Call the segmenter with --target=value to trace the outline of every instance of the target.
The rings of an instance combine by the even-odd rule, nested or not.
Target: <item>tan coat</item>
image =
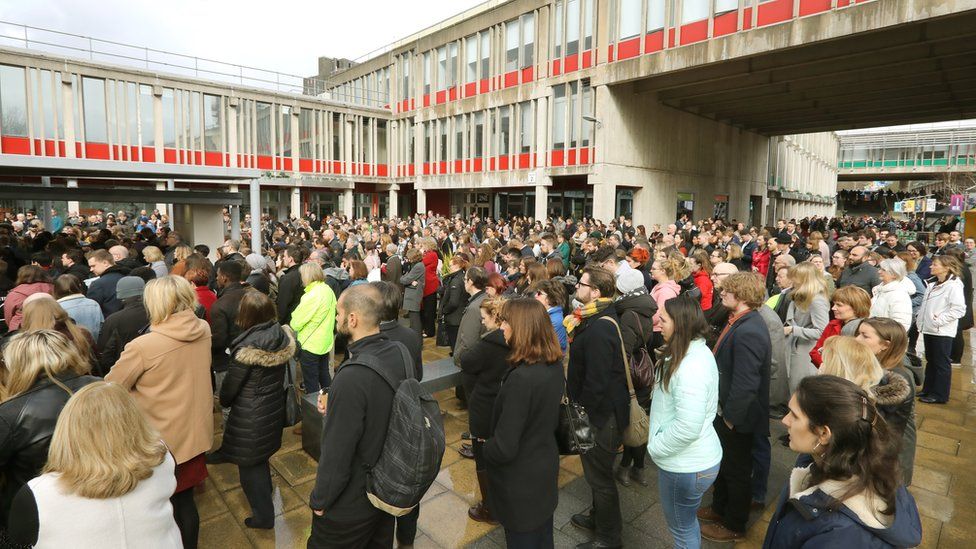
[[[152,326],[152,331],[131,341],[105,379],[119,384],[128,389],[153,427],[160,431],[163,439],[173,453],[179,465],[210,449],[213,441],[213,401],[210,376],[211,362],[211,331],[206,321],[198,319],[192,311],[183,311],[172,316],[161,324]]]

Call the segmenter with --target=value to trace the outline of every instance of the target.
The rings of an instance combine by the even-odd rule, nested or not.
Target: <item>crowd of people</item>
[[[48,231],[30,213],[0,225],[0,290],[4,297],[3,368],[0,372],[0,543],[10,546],[112,547],[130,545],[135,531],[159,547],[196,547],[200,527],[193,492],[208,476],[207,464],[234,463],[251,510],[246,527],[274,528],[270,458],[279,448],[287,421],[286,382],[290,362],[299,364],[301,390],[317,394],[323,418],[321,455],[309,503],[313,519],[308,547],[411,546],[416,535],[419,501],[395,513],[376,503],[373,469],[389,444],[387,430],[405,384],[423,379],[423,339],[448,348],[463,377],[456,394],[468,408],[469,430],[458,452],[474,461],[481,499],[467,511],[471,520],[502,525],[509,547],[552,547],[560,450],[556,435],[567,403],[584,409],[593,443],[579,455],[593,504],[570,521],[592,537],[582,548],[621,547],[623,524],[618,485],[650,485],[647,457],[655,464],[662,511],[676,547],[699,547],[702,538],[733,542],[746,536],[750,515],[766,507],[771,457],[770,420],[781,420],[787,432],[779,441],[800,455],[766,531],[765,547],[912,546],[921,542],[920,518],[909,491],[914,464],[916,399],[931,406],[949,401],[953,367],[962,361],[965,333],[971,326],[976,243],[949,226],[928,243],[900,240],[891,223],[864,218],[781,220],[766,229],[718,219],[648,227],[627,220],[444,217],[428,213],[405,219],[304,218],[263,222],[262,250],[230,238],[213,254],[142,212],[69,219]],[[214,410],[222,412],[223,435],[214,451]],[[642,413],[650,426],[635,433]]]

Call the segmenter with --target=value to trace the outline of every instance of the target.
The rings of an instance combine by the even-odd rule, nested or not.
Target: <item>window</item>
[[[85,130],[85,140],[89,142],[107,142],[106,102],[105,97],[105,80],[83,77],[84,116]],[[26,136],[26,108],[21,111],[24,118],[23,131]],[[23,70],[20,69],[21,81],[23,81]],[[22,95],[22,100],[26,106],[26,98]],[[6,111],[4,114],[6,119]]]
[[[163,135],[163,147],[176,148],[176,133],[175,118],[176,118],[174,89],[164,88],[162,96],[162,113]]]
[[[715,13],[720,14],[732,11],[737,11],[738,7],[738,0],[715,0]]]
[[[481,64],[480,79],[486,79],[490,77],[490,62],[489,64],[491,48],[490,47],[490,33],[486,31],[481,33],[480,37],[481,45],[481,50],[480,54]]]
[[[564,84],[554,87],[553,113],[551,133],[552,131],[552,149],[561,149],[565,147],[566,133],[566,90]]]
[[[438,158],[441,160],[447,160],[448,148],[448,123],[447,119],[438,121],[440,129],[440,141],[439,154]]]
[[[361,151],[360,160],[361,162],[370,163],[372,162],[372,133],[371,131],[372,123],[370,119],[362,119],[361,130]]]
[[[439,48],[437,51],[438,61],[437,86],[437,90],[442,90],[447,88],[447,78],[448,74],[447,59],[447,46]]]
[[[202,150],[202,113],[201,109],[202,103],[202,94],[198,92],[191,92],[189,95],[190,99],[189,104],[189,118],[191,145],[192,149],[197,151]]]
[[[647,19],[647,25],[646,23],[647,32],[652,32],[658,30],[663,29],[665,25],[665,0],[648,0]]]
[[[40,82],[33,86],[33,108],[34,112],[33,121],[35,128],[35,136],[43,136],[49,139],[63,136],[63,121],[61,111],[61,93],[55,94],[53,89],[60,89],[60,85],[55,88],[51,79],[57,75],[57,83],[60,84],[60,73],[54,73],[48,70],[31,69],[32,82]]]
[[[569,148],[576,148],[579,136],[581,119],[577,107],[580,98],[578,94],[579,88],[578,82],[574,81],[569,83],[568,102],[567,115],[570,121],[570,139]]]
[[[684,0],[681,10],[681,23],[686,24],[692,22],[708,19],[709,15],[709,0]]]
[[[411,55],[408,53],[402,57],[401,66],[401,72],[402,76],[401,81],[400,98],[404,99],[408,99],[413,95],[410,86],[410,68],[412,60]]]
[[[499,155],[506,155],[510,154],[509,146],[510,128],[510,106],[502,106],[499,110],[499,130]]]
[[[0,65],[0,130],[4,135],[17,136],[28,136],[27,117],[27,103],[25,73],[24,68]],[[104,101],[101,108],[104,109]]]
[[[304,107],[299,114],[299,158],[310,159],[315,158],[312,146],[313,142],[314,122],[315,111]]]
[[[256,105],[256,154],[268,156],[272,154],[272,139],[271,134],[272,118],[272,108],[271,104],[258,102]]]
[[[280,109],[281,114],[279,132],[282,141],[281,156],[287,157],[292,155],[292,147],[291,142],[292,132],[291,117],[292,119],[291,108],[288,106],[281,106]]]
[[[554,53],[553,57],[559,59],[562,55],[563,29],[563,0],[557,0],[556,2],[553,20]]]
[[[535,29],[534,22],[534,14],[530,13],[523,16],[521,21],[522,33],[522,58],[521,67],[526,68],[534,64],[534,33]]]
[[[518,69],[519,39],[519,22],[517,19],[507,22],[505,26],[506,52],[505,59],[505,71],[510,72]]]
[[[429,95],[431,90],[431,76],[430,72],[431,66],[431,57],[430,52],[425,52],[423,56],[423,81],[424,85],[423,94],[425,95]]]
[[[219,152],[223,151],[222,142],[221,111],[221,97],[210,95],[204,95],[204,150],[214,152]]]
[[[342,132],[341,115],[333,112],[332,117],[332,160],[342,160],[341,147],[341,138]]]
[[[448,45],[448,79],[447,86],[452,87],[456,86],[458,82],[458,42],[453,42]]]
[[[377,123],[377,164],[387,164],[389,160],[388,159],[387,127],[387,122],[383,120],[379,120]]]
[[[593,92],[588,79],[582,83],[582,116],[592,118],[594,110],[593,105]],[[595,126],[593,122],[584,119],[582,122],[582,147],[589,147],[592,139]]]
[[[141,146],[152,147],[155,143],[154,116],[154,109],[152,87],[148,85],[139,85],[139,108],[140,114]],[[165,109],[165,100],[164,102],[164,111]]]
[[[593,0],[583,0],[583,50],[586,51],[591,50],[593,46],[593,35],[594,17]]]
[[[454,117],[454,130],[455,134],[454,151],[453,159],[463,159],[467,157],[464,150],[464,144],[465,118],[462,114]]]
[[[580,24],[580,5],[578,0],[567,0],[566,7],[566,55],[573,55],[579,52]]]
[[[478,57],[478,44],[477,35],[471,35],[465,39],[465,58],[466,62],[465,83],[472,83],[477,81]]]
[[[641,30],[641,20],[642,0],[620,0],[619,23],[619,41],[637,36]]]
[[[484,131],[484,111],[479,111],[474,114],[474,152],[473,156],[476,158],[482,158],[484,153],[483,141]]]
[[[431,126],[434,122],[426,122],[423,124],[424,128],[424,162],[432,162],[434,157],[433,151],[433,147]]]
[[[519,104],[520,120],[519,134],[520,152],[524,154],[530,152],[534,135],[533,131],[534,127],[533,120],[533,104],[530,100]]]

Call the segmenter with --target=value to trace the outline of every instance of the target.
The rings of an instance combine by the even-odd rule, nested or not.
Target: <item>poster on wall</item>
[[[713,214],[713,218],[720,219],[727,219],[729,212],[729,195],[715,195],[714,199]]]
[[[903,201],[899,201],[894,203],[894,212],[899,213],[903,212],[904,210],[904,203]]]
[[[925,209],[924,211],[931,212],[935,212],[937,209],[937,202],[935,198],[930,198],[926,200]]]
[[[960,194],[953,194],[950,198],[950,209],[955,212],[962,212],[965,206],[965,199],[964,195]]]
[[[903,211],[908,213],[916,211],[915,210],[915,201],[913,200],[905,200],[904,203],[903,207]]]

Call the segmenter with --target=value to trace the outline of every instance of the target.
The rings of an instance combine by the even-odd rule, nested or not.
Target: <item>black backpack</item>
[[[378,461],[374,465],[363,464],[367,471],[367,497],[373,506],[393,516],[403,516],[412,511],[419,503],[439,473],[446,445],[444,428],[438,401],[425,389],[415,377],[415,371],[409,352],[402,343],[390,341],[400,351],[404,365],[405,378],[401,381],[382,368],[375,356],[360,355],[346,365],[357,364],[370,368],[386,381],[394,392],[394,396],[384,445]]]

